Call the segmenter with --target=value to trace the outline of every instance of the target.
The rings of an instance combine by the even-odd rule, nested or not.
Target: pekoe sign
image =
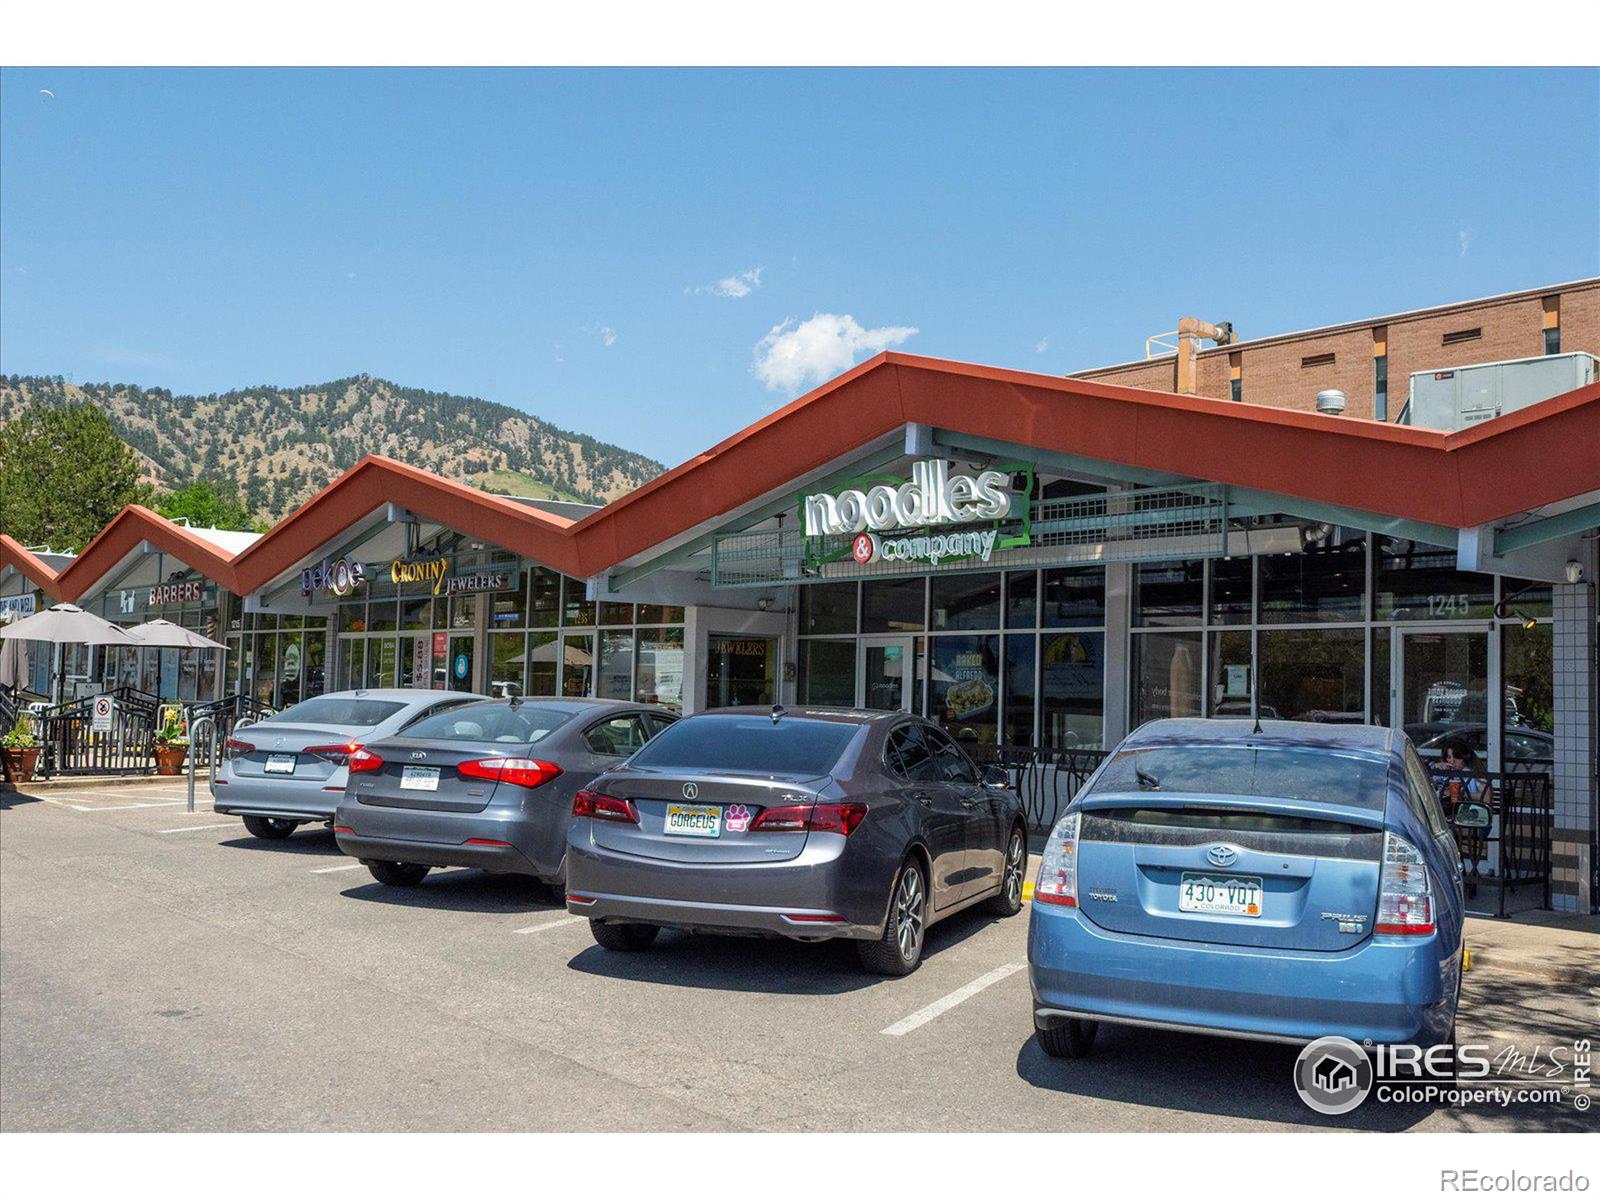
[[[927,459],[912,466],[911,480],[901,484],[880,483],[866,488],[848,488],[836,494],[816,493],[804,497],[803,508],[806,535],[812,537],[992,521],[1008,517],[1016,500],[1007,474],[989,469],[974,476],[950,474],[948,462]]]
[[[303,595],[309,597],[320,591],[326,591],[337,597],[346,596],[367,582],[365,568],[360,561],[347,557],[341,557],[336,560],[326,558],[319,564],[304,569],[301,574],[301,590]]]

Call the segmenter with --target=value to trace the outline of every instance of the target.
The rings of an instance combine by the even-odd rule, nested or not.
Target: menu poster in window
[[[432,664],[432,640],[426,635],[419,635],[413,639],[413,651],[412,678],[415,682],[415,686],[424,687],[430,676]]]

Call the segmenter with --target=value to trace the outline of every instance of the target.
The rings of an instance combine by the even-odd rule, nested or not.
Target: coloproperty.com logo
[[[1587,1038],[1572,1043],[1567,1059],[1571,1087],[1537,1086],[1526,1079],[1507,1079],[1496,1068],[1504,1065],[1504,1052],[1497,1060],[1487,1045],[1465,1044],[1453,1046],[1363,1045],[1342,1036],[1325,1036],[1304,1046],[1294,1066],[1294,1084],[1304,1103],[1318,1113],[1336,1117],[1353,1111],[1370,1097],[1381,1103],[1444,1104],[1504,1107],[1525,1104],[1570,1104],[1577,1112],[1587,1112],[1591,1105],[1591,1043]]]

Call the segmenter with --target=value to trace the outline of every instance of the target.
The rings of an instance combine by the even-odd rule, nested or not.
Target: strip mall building
[[[1452,433],[1379,421],[1377,349],[1409,345],[1406,373],[1485,361],[1448,336],[1457,325],[1494,344],[1496,357],[1600,350],[1600,281],[1592,281],[1281,338],[1200,348],[1191,325],[1173,355],[1137,365],[1139,388],[1108,382],[1133,366],[1064,378],[887,352],[866,362],[628,495],[597,510],[501,498],[385,458],[367,457],[263,536],[186,529],[137,506],[123,512],[75,558],[43,557],[0,534],[0,605],[23,609],[67,599],[129,625],[159,615],[215,633],[229,653],[115,650],[71,664],[89,691],[120,681],[186,700],[242,691],[276,707],[336,687],[400,685],[640,698],[694,711],[733,703],[839,704],[924,711],[975,745],[1107,747],[1140,722],[1169,715],[1255,716],[1403,725],[1420,743],[1456,727],[1482,741],[1491,771],[1536,760],[1554,775],[1552,906],[1587,912],[1595,902],[1600,385],[1592,383]],[[1306,411],[1327,367],[1353,395],[1345,416]],[[1374,393],[1357,392],[1345,346],[1355,346]],[[1526,340],[1502,334],[1502,323],[1527,320]]]

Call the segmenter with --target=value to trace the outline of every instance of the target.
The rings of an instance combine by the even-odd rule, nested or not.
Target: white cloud
[[[709,284],[685,289],[686,294],[708,294],[733,299],[743,299],[761,286],[761,277],[765,266],[757,265],[749,270],[725,277]]]
[[[582,327],[579,331],[598,338],[603,347],[611,347],[618,340],[618,334],[614,329],[604,324],[597,323],[593,325]]]
[[[1049,341],[1048,337],[1044,337],[1037,342],[1034,347],[1036,353],[1045,353],[1049,347]]]
[[[1458,229],[1458,236],[1460,247],[1460,256],[1464,257],[1467,253],[1470,246],[1472,236],[1471,231],[1465,228]]]
[[[767,388],[796,394],[809,384],[821,382],[850,368],[859,358],[900,344],[920,331],[914,326],[885,326],[866,330],[849,314],[818,313],[802,323],[790,318],[773,327],[755,346],[753,372]]]

